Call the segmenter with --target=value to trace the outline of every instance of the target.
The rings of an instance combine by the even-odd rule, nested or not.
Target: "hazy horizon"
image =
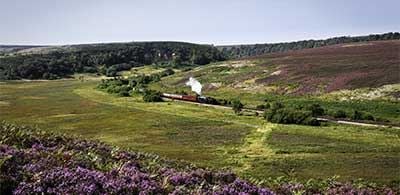
[[[269,44],[280,43],[289,42],[293,42],[305,40],[316,40],[332,38],[336,37],[349,36],[353,37],[360,36],[365,36],[373,34],[381,34],[393,32],[394,33],[399,31],[391,31],[389,32],[382,32],[365,34],[345,35],[339,35],[326,37],[314,38],[307,38],[295,40],[285,40],[273,42],[263,42],[245,43],[219,44],[200,42],[195,42],[176,40],[135,40],[119,41],[99,42],[81,42],[77,43],[59,44],[6,44],[0,43],[0,45],[21,46],[29,45],[30,46],[58,46],[71,45],[92,44],[99,44],[118,43],[139,42],[184,42],[198,44],[205,44],[219,46],[241,45],[264,44],[266,43]]]
[[[400,26],[397,20],[400,16],[397,10],[400,5],[399,1],[392,0],[367,2],[359,0],[348,1],[342,0],[327,2],[312,0],[299,4],[292,0],[282,2],[253,0],[244,2],[240,1],[181,1],[177,0],[163,1],[95,1],[61,0],[56,2],[51,0],[25,1],[21,0],[2,0],[0,4],[0,17],[2,21],[0,36],[0,45],[63,45],[97,43],[144,41],[179,41],[203,44],[226,45],[287,42],[314,39],[323,39],[342,36],[357,36],[400,31]]]

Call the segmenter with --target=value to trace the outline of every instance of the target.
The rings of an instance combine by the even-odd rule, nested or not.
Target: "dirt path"
[[[265,142],[268,136],[277,125],[275,124],[269,123],[263,125],[250,133],[245,139],[245,143],[244,144],[240,149],[240,153],[245,154],[249,157],[253,157],[268,156],[274,154],[273,150],[267,147],[266,146]]]
[[[233,148],[228,148],[222,147],[218,150],[225,151],[222,153],[230,153],[232,154],[226,157],[228,162],[233,162],[235,165],[235,171],[238,172],[245,173],[254,168],[254,161],[257,159],[266,159],[276,154],[265,142],[269,135],[277,125],[270,123],[266,123],[261,125],[257,128],[251,130],[247,136],[244,139],[242,144]]]

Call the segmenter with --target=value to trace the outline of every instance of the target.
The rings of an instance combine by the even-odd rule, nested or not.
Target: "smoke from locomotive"
[[[186,82],[186,86],[190,86],[192,91],[199,95],[201,95],[202,90],[202,86],[200,82],[194,78],[192,76],[191,78],[190,76],[189,81]]]

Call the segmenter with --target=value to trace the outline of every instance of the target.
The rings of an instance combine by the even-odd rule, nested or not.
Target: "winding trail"
[[[269,124],[264,124],[264,125],[251,132],[245,139],[245,142],[239,151],[244,154],[245,154],[249,157],[255,157],[268,156],[274,154],[274,151],[266,146],[265,142],[268,136],[277,125],[276,124],[268,123]]]
[[[265,123],[257,128],[252,130],[245,138],[242,145],[238,146],[233,149],[234,153],[230,156],[228,161],[235,163],[235,172],[240,172],[245,173],[252,169],[254,165],[254,160],[261,158],[265,159],[271,157],[275,154],[274,150],[268,147],[268,146],[265,142],[268,137],[273,130],[277,125],[270,123]]]

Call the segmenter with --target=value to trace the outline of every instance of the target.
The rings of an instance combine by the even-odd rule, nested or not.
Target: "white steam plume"
[[[192,77],[190,77],[188,82],[186,82],[187,87],[188,86],[191,86],[191,90],[195,92],[196,94],[201,95],[202,87],[201,83],[199,81]]]

